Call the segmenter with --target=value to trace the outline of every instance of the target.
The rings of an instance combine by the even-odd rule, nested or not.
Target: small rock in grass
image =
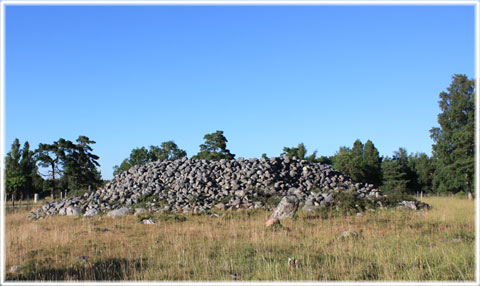
[[[140,222],[143,224],[155,224],[155,222],[151,219],[144,219]]]
[[[88,257],[84,256],[76,256],[75,259],[76,260],[83,263],[87,263],[88,261]]]
[[[10,272],[13,273],[17,272],[19,268],[19,266],[18,265],[14,265],[10,268]]]
[[[280,222],[278,218],[272,218],[268,219],[265,225],[267,226],[265,227],[269,227],[275,224],[279,224]]]
[[[341,233],[341,238],[348,238],[352,237],[353,238],[358,237],[358,233],[354,231],[346,230]]]

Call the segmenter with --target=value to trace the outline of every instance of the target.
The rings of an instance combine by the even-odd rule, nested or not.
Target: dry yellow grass
[[[475,256],[474,251],[474,202],[456,198],[428,198],[424,200],[433,205],[433,209],[423,214],[412,211],[378,211],[359,216],[336,217],[325,219],[300,213],[296,219],[282,221],[282,227],[266,229],[264,224],[269,215],[266,211],[220,213],[220,217],[163,215],[157,217],[157,225],[141,225],[135,216],[115,218],[92,218],[88,219],[57,216],[37,221],[26,220],[27,211],[6,214],[6,261],[7,273],[12,265],[20,265],[19,272],[7,274],[7,280],[142,280],[146,281],[197,280],[274,280],[278,281],[303,280],[367,280],[400,281],[453,280],[474,281]],[[300,263],[298,269],[289,269],[287,263],[288,257],[296,257]],[[343,230],[351,230],[359,233],[357,237],[339,238]],[[82,263],[78,256],[85,256],[87,261]]]

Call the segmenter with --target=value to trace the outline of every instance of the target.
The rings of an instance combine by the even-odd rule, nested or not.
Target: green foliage
[[[414,156],[412,155],[409,156],[409,164],[411,168],[416,172],[417,182],[419,189],[425,193],[428,193],[432,191],[432,183],[433,175],[435,170],[434,161],[434,157],[429,157],[424,153],[416,153]]]
[[[160,148],[157,147],[159,146],[150,146],[150,150],[149,153],[152,161],[163,160],[175,160],[180,159],[187,156],[185,155],[187,155],[185,151],[178,148],[178,147],[173,141],[162,142]]]
[[[355,192],[340,192],[335,195],[335,202],[334,206],[337,213],[341,215],[353,215],[359,212],[362,212],[368,209],[373,209],[376,207],[374,203],[368,200],[358,198]]]
[[[198,159],[215,160],[226,159],[232,159],[236,156],[233,154],[226,148],[226,144],[228,141],[224,135],[223,136],[223,131],[216,131],[215,133],[207,134],[203,137],[206,143],[200,145],[200,150],[198,154],[192,157]]]
[[[175,160],[183,158],[187,155],[185,151],[181,149],[172,141],[161,142],[161,146],[150,146],[148,150],[146,147],[137,148],[133,149],[130,154],[129,158],[124,159],[120,165],[121,166],[116,165],[112,168],[114,169],[113,175],[115,176],[131,168],[132,166],[145,164],[149,162],[153,162],[159,160]]]
[[[158,196],[157,196],[152,193],[149,194],[147,193],[138,198],[137,200],[137,204],[136,202],[135,207],[147,207],[149,203],[150,204],[154,203],[158,203]]]
[[[121,173],[122,172],[126,171],[130,168],[132,167],[129,162],[129,159],[124,159],[120,165],[120,166],[117,165],[113,166],[114,171],[113,174],[115,176]]]
[[[400,188],[396,188],[384,196],[379,199],[383,206],[388,207],[394,207],[398,205],[398,202],[403,201],[416,201],[416,199],[409,194],[405,192],[401,189]]]
[[[40,192],[42,188],[43,180],[37,173],[37,169],[34,158],[34,152],[30,150],[28,141],[24,143],[23,149],[20,148],[20,143],[18,139],[15,139],[11,147],[11,151],[8,152],[5,158],[5,186],[7,194],[11,195],[13,194],[23,196],[27,195],[31,196],[33,193]]]
[[[332,161],[330,157],[324,156],[323,155],[316,159],[317,162],[323,164],[332,165]]]
[[[354,181],[367,183],[371,183],[377,186],[381,184],[382,176],[381,165],[382,159],[379,155],[378,151],[369,139],[364,146],[360,140],[356,140],[353,145],[352,149],[345,147],[340,147],[339,151],[331,158],[334,168],[350,176]]]
[[[456,193],[455,196],[455,197],[462,198],[466,198],[467,195],[466,194],[464,191],[460,191]]]
[[[61,138],[51,144],[47,144],[41,143],[35,152],[35,158],[40,166],[49,169],[48,177],[51,184],[51,192],[54,194],[59,184],[62,189],[67,188],[73,190],[85,188],[89,186],[96,187],[100,185],[102,181],[100,173],[97,168],[100,164],[98,162],[99,157],[91,152],[94,149],[89,145],[97,143],[84,136],[80,136],[76,139],[77,144],[65,139]],[[58,184],[57,183],[57,178],[61,178]]]
[[[406,193],[415,193],[421,189],[421,187],[418,182],[418,176],[415,170],[415,157],[412,155],[407,155],[407,151],[403,148],[399,148],[399,150],[395,152],[393,158],[386,158],[382,164],[383,178],[384,178],[382,188],[383,191],[388,192],[395,190]]]
[[[317,161],[316,160],[316,155],[317,151],[314,151],[311,155],[307,156],[306,157],[307,151],[307,150],[304,144],[300,143],[297,147],[291,147],[293,148],[285,147],[283,149],[283,153],[279,154],[282,156],[286,156],[290,158],[294,158],[294,157],[301,160],[307,160],[313,162]]]
[[[73,190],[69,190],[67,194],[68,197],[81,197],[86,193],[88,192],[88,189],[71,189]]]
[[[438,122],[440,126],[430,129],[431,137],[434,141],[433,150],[433,154],[436,160],[432,183],[434,189],[438,192],[451,192],[455,193],[464,190],[467,192],[472,192],[474,181],[474,167],[475,161],[474,157],[475,143],[475,85],[473,80],[469,80],[465,75],[454,75],[453,80],[446,92],[440,92],[440,98],[439,105],[442,112],[438,116]]]
[[[383,178],[383,184],[380,189],[384,192],[391,192],[394,190],[398,190],[402,192],[406,192],[408,181],[406,171],[398,160],[392,159],[387,157],[383,160],[382,164]]]
[[[98,162],[99,156],[92,153],[93,149],[90,145],[97,143],[85,136],[80,136],[76,140],[77,144],[72,144],[70,148],[66,150],[66,157],[64,163],[64,177],[67,181],[66,183],[69,190],[80,189],[85,189],[89,186],[95,188],[102,184],[101,175],[97,168],[101,165]]]
[[[184,222],[187,220],[186,216],[177,214],[169,213],[160,213],[152,214],[151,212],[148,212],[141,214],[137,217],[137,221],[140,222],[145,219],[151,219],[155,222],[170,222],[168,223]]]

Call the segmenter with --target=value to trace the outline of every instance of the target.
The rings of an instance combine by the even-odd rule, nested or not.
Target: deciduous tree
[[[472,192],[474,180],[474,167],[475,161],[474,157],[475,143],[475,87],[474,80],[468,79],[466,75],[453,75],[453,81],[447,89],[447,91],[441,92],[439,104],[441,112],[438,116],[439,127],[435,127],[430,130],[431,136],[434,142],[433,149],[433,155],[435,158],[435,170],[432,183],[435,190],[439,192],[455,192],[464,191],[468,193]]]

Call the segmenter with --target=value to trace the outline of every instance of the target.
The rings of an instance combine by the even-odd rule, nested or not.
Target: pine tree
[[[39,191],[39,187],[42,183],[41,177],[37,174],[37,170],[34,158],[34,152],[30,150],[30,146],[27,140],[24,144],[23,149],[20,148],[20,143],[19,139],[15,139],[12,146],[5,159],[5,163],[6,189],[8,195],[18,195],[23,196],[32,194]]]
[[[100,164],[98,162],[99,156],[92,153],[93,149],[90,145],[97,143],[85,136],[79,136],[76,141],[77,145],[70,142],[64,145],[66,155],[64,161],[64,168],[63,172],[68,188],[72,190],[84,189],[90,186],[95,187],[101,185],[101,176],[97,168]]]
[[[226,144],[228,141],[224,135],[223,136],[223,131],[216,131],[215,133],[207,134],[204,137],[205,143],[200,145],[200,150],[198,154],[193,157],[195,158],[200,159],[213,160],[228,159],[232,159],[236,156],[232,153],[226,148]]]
[[[382,176],[381,165],[382,159],[379,154],[378,150],[375,147],[372,141],[368,140],[365,144],[363,149],[362,162],[362,167],[364,170],[364,180],[377,186],[381,184],[382,180]]]
[[[383,160],[382,165],[383,180],[383,184],[381,188],[383,192],[390,192],[405,193],[407,190],[407,186],[409,182],[408,177],[407,179],[407,174],[404,167],[398,159],[394,158],[388,158],[388,157]]]
[[[372,141],[368,140],[365,145],[358,139],[354,143],[352,149],[345,147],[341,147],[339,150],[331,159],[334,168],[350,176],[355,181],[367,183],[371,183],[378,186],[380,185],[382,176],[381,165],[382,159],[379,154]]]

